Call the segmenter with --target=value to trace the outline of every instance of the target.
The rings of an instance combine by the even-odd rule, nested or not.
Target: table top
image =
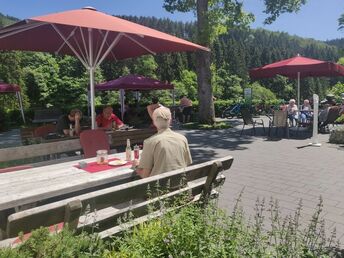
[[[131,165],[123,166],[95,173],[89,173],[76,167],[79,161],[92,162],[96,160],[96,158],[89,158],[91,159],[86,159],[61,163],[13,172],[0,174],[0,211],[6,209],[36,202],[45,199],[93,187],[123,179],[129,178],[134,176],[133,170],[131,169]],[[125,159],[125,153],[114,154],[108,156],[110,158],[115,158]]]

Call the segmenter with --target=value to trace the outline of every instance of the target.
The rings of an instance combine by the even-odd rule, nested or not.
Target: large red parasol
[[[79,10],[74,10],[37,17],[24,20],[4,28],[0,30],[0,49],[5,50],[22,50],[46,52],[73,55],[77,57],[89,71],[90,76],[92,128],[95,126],[94,95],[94,71],[102,62],[105,59],[119,60],[149,54],[153,54],[165,52],[188,51],[193,51],[200,50],[209,51],[209,49],[182,39],[173,36],[132,22],[99,12],[90,6]]]
[[[255,79],[268,78],[273,77],[277,75],[282,75],[291,78],[298,78],[298,107],[300,103],[300,78],[309,77],[320,77],[325,76],[327,77],[344,76],[344,66],[331,62],[323,61],[315,59],[308,58],[298,55],[295,57],[283,60],[254,69],[249,70],[250,78]]]

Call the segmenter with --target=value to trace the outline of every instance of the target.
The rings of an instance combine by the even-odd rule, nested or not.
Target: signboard
[[[250,101],[252,100],[252,89],[250,88],[245,88],[244,91],[244,99]]]

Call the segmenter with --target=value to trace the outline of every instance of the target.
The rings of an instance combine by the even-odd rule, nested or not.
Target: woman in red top
[[[100,128],[108,129],[112,129],[114,123],[114,128],[116,129],[120,128],[124,125],[122,121],[114,114],[113,115],[113,111],[112,107],[108,106],[104,108],[102,113],[97,116],[96,119],[97,126]]]

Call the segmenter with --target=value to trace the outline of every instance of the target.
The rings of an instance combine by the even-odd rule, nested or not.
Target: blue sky
[[[270,30],[287,32],[292,35],[297,35],[302,37],[313,38],[321,40],[340,38],[344,37],[344,32],[337,31],[337,20],[344,11],[344,0],[308,0],[308,2],[298,14],[285,14],[278,18],[278,20],[271,25],[264,26],[263,21],[266,16],[263,12],[264,7],[263,0],[243,0],[245,9],[255,14],[256,18],[256,22],[251,26],[254,28],[261,27]],[[162,8],[163,0],[0,0],[0,12],[12,16],[22,19],[40,15],[88,6],[92,6],[99,10],[110,14],[121,15],[153,16],[157,17],[167,17],[174,20],[189,21],[195,19],[192,13],[185,14],[181,13],[170,14]]]

